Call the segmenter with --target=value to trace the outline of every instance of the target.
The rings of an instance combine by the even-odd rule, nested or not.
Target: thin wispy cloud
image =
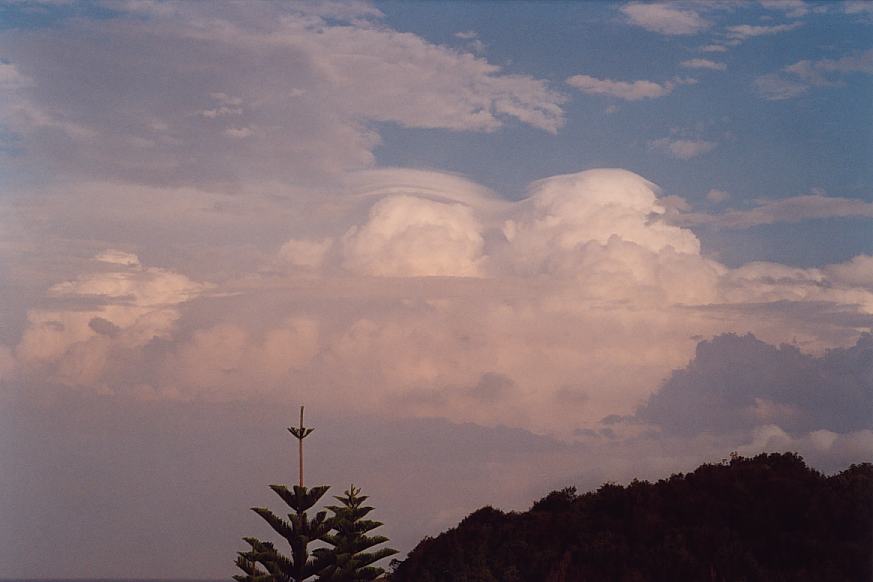
[[[761,6],[767,9],[781,12],[791,18],[800,18],[809,14],[810,8],[804,0],[760,0]]]
[[[873,15],[873,4],[865,0],[852,0],[841,3],[843,10],[846,14],[867,15]]]
[[[700,214],[692,213],[680,216],[677,222],[686,225],[703,224],[729,229],[745,229],[762,225],[780,223],[796,223],[807,220],[834,218],[873,218],[873,203],[857,199],[827,196],[822,194],[811,194],[774,200],[762,200],[753,208],[742,210],[731,210],[717,214]]]
[[[476,54],[480,54],[484,52],[486,48],[485,44],[479,37],[478,32],[471,30],[461,31],[454,33],[454,37],[466,41],[466,46]]]
[[[778,101],[795,98],[806,93],[809,89],[809,85],[777,74],[761,75],[755,79],[754,85],[759,95],[765,99],[773,101]]]
[[[725,63],[718,62],[707,59],[697,58],[683,61],[679,65],[685,68],[715,70],[721,71],[726,70],[727,66]]]
[[[664,153],[674,158],[685,160],[697,157],[708,153],[715,149],[718,144],[716,142],[699,139],[691,139],[675,137],[666,137],[647,142],[650,149]]]
[[[636,101],[659,98],[671,94],[677,86],[693,84],[697,81],[693,79],[678,79],[666,81],[660,83],[646,80],[626,81],[596,78],[592,76],[579,74],[567,78],[566,83],[584,93],[592,95],[601,95],[613,97],[628,101]]]
[[[760,95],[769,100],[782,100],[797,97],[807,92],[812,87],[823,87],[839,85],[847,75],[856,74],[873,75],[873,49],[852,54],[836,59],[802,60],[783,68],[780,72],[759,76],[755,81],[755,85]]]
[[[664,3],[632,3],[624,6],[620,9],[630,24],[664,35],[693,35],[701,33],[710,27],[711,23],[694,10],[687,8],[680,8]]]
[[[785,67],[784,71],[812,85],[824,85],[834,82],[828,78],[851,73],[873,74],[873,49],[842,57],[837,59],[803,60]]]
[[[731,195],[726,191],[719,189],[710,189],[706,195],[706,199],[710,202],[715,204],[719,204],[729,199]]]
[[[740,43],[752,38],[779,34],[799,29],[803,26],[803,22],[795,22],[790,24],[766,25],[750,25],[746,24],[740,25],[730,26],[726,28],[726,35],[731,43]]]

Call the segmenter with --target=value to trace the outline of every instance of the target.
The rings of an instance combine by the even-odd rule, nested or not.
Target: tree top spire
[[[302,489],[304,486],[304,473],[303,450],[303,439],[313,432],[315,428],[309,428],[305,427],[303,422],[304,410],[304,406],[300,405],[300,423],[299,427],[289,427],[288,430],[299,442],[299,485]]]

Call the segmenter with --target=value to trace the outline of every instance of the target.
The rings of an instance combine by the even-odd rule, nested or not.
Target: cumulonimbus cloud
[[[397,414],[436,416],[491,425],[504,424],[565,434],[610,414],[629,414],[671,370],[686,365],[698,336],[709,337],[726,330],[751,331],[768,342],[797,339],[812,351],[852,342],[873,306],[864,257],[818,269],[795,269],[767,262],[730,268],[702,255],[699,241],[690,229],[673,224],[667,199],[654,184],[627,170],[603,169],[552,177],[531,184],[527,197],[517,202],[500,201],[486,190],[458,176],[395,169],[349,179],[350,205],[329,205],[342,215],[309,236],[298,236],[277,245],[271,270],[220,284],[207,294],[203,285],[171,271],[141,264],[136,255],[116,250],[101,253],[89,272],[52,287],[46,306],[34,308],[7,372],[33,383],[170,398],[222,400],[284,395],[289,385],[306,386],[307,402],[355,401],[359,411],[377,411],[389,402]]]
[[[459,204],[436,202],[420,198],[399,195],[383,199],[371,209],[368,222],[347,232],[344,238],[345,267],[352,271],[368,275],[391,276],[479,276],[483,241],[480,226],[469,207]]]

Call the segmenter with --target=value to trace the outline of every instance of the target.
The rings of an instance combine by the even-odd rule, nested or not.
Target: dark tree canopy
[[[266,508],[251,508],[272,527],[274,531],[287,541],[292,553],[287,557],[275,549],[271,543],[252,538],[244,538],[251,548],[248,552],[240,552],[236,564],[246,575],[234,575],[236,582],[301,582],[318,573],[322,567],[319,560],[310,557],[309,546],[311,542],[324,539],[332,527],[325,510],[318,512],[310,519],[307,513],[321,498],[328,491],[329,486],[320,486],[309,489],[296,485],[290,490],[284,485],[271,485],[270,488],[279,495],[292,510],[284,519]]]
[[[374,563],[398,553],[394,549],[384,548],[371,551],[374,547],[388,541],[385,536],[372,536],[366,535],[381,526],[382,522],[364,519],[374,508],[363,505],[368,497],[360,495],[360,490],[352,485],[343,495],[334,497],[341,503],[337,506],[327,506],[333,514],[330,521],[333,532],[322,539],[333,547],[314,551],[325,566],[319,573],[319,580],[334,582],[355,582],[373,580],[385,572],[383,568],[373,566]]]
[[[457,527],[437,537],[424,539],[396,569],[391,578],[394,582],[576,582],[606,580],[636,582],[689,580],[712,581],[873,581],[873,465],[866,462],[829,477],[807,467],[799,455],[787,454],[763,454],[752,458],[732,457],[728,463],[703,465],[690,474],[677,474],[656,483],[635,481],[625,487],[607,483],[594,492],[578,495],[573,487],[548,494],[525,513],[505,513],[487,506],[466,517]]]

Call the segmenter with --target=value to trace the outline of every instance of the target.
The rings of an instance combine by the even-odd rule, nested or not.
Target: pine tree
[[[364,519],[374,508],[363,505],[368,496],[360,496],[360,490],[353,485],[341,496],[335,496],[341,505],[327,507],[333,514],[330,520],[333,533],[323,537],[324,540],[334,547],[315,549],[315,554],[322,563],[327,565],[319,572],[318,581],[335,582],[358,582],[374,580],[386,571],[382,568],[373,566],[375,562],[397,553],[395,549],[384,548],[371,552],[366,551],[389,540],[383,536],[368,536],[367,533],[381,526],[380,522]]]
[[[251,508],[261,517],[282,537],[286,539],[291,549],[290,557],[283,556],[271,543],[252,538],[243,538],[251,546],[249,551],[239,553],[236,564],[246,575],[234,575],[236,582],[301,582],[318,573],[323,567],[320,558],[311,559],[309,555],[309,543],[324,539],[331,528],[331,521],[327,519],[327,511],[319,511],[311,520],[307,513],[328,490],[330,486],[319,486],[308,489],[303,484],[303,439],[314,430],[303,426],[303,407],[300,408],[300,426],[287,429],[299,441],[300,467],[299,484],[290,489],[285,485],[270,485],[271,489],[292,509],[285,519],[262,507]]]

